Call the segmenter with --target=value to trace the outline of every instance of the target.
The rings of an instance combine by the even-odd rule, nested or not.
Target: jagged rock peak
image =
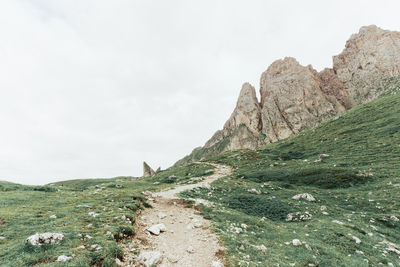
[[[243,124],[254,134],[257,135],[261,132],[261,110],[260,105],[257,98],[255,89],[252,85],[248,83],[244,83],[240,92],[239,97],[237,101],[236,107],[231,115],[231,116],[224,126],[225,129],[234,129]]]
[[[222,150],[222,151],[245,148],[254,148],[259,145],[258,136],[260,135],[262,126],[261,121],[261,108],[257,98],[255,89],[250,83],[244,83],[239,95],[236,106],[230,117],[224,125],[223,130],[217,132],[204,146],[206,148],[210,147],[214,145],[227,137],[231,137]]]
[[[311,65],[303,66],[295,59],[287,56],[286,58],[273,62],[267,70],[262,74],[260,84],[260,90],[262,110],[262,132],[267,136],[266,143],[274,142],[287,137],[300,131],[306,128],[312,127],[323,121],[328,119],[346,109],[332,96],[328,96],[321,90],[322,86],[321,80],[317,72],[313,69]]]
[[[260,81],[260,102],[258,102],[254,87],[247,83],[243,85],[236,107],[222,130],[216,132],[203,148],[196,149],[180,163],[190,160],[196,160],[228,150],[247,148],[253,148],[286,138],[307,128],[313,127],[359,104],[367,102],[377,97],[382,93],[384,88],[390,88],[397,85],[400,80],[400,32],[384,30],[374,25],[363,27],[347,41],[344,50],[338,55],[333,57],[333,68],[327,68],[320,72],[313,69],[311,65],[303,66],[294,58],[288,57],[274,61],[262,75]]]
[[[371,100],[377,97],[382,92],[378,89],[387,82],[388,78],[395,77],[400,75],[400,32],[384,30],[374,25],[361,27],[358,34],[353,34],[347,42],[344,49],[341,54],[333,57],[333,69],[339,80],[341,80],[346,87],[355,104],[363,103]]]
[[[144,160],[143,165],[143,177],[146,177],[151,176],[155,174],[155,172]]]

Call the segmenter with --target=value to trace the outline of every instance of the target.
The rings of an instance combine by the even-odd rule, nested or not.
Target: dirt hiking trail
[[[199,187],[209,187],[210,183],[220,178],[231,174],[232,170],[231,167],[217,164],[212,164],[214,167],[214,173],[206,177],[200,183],[185,185],[178,185],[172,189],[155,193],[148,193],[149,201],[153,208],[146,209],[138,216],[136,240],[124,248],[126,256],[120,266],[159,266],[166,267],[170,266],[195,267],[221,267],[223,265],[218,257],[224,254],[224,249],[221,245],[217,237],[210,229],[210,222],[197,214],[195,209],[187,207],[177,196],[180,192]],[[194,200],[198,203],[207,203],[200,200]],[[135,251],[140,251],[140,255],[134,255]],[[136,264],[131,263],[136,258]]]

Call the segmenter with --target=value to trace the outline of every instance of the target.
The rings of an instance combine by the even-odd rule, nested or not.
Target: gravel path
[[[217,237],[210,229],[210,222],[197,214],[195,209],[187,207],[176,195],[180,192],[198,187],[209,187],[210,183],[231,173],[232,169],[227,166],[217,164],[213,164],[215,168],[213,174],[207,177],[202,181],[196,184],[178,186],[173,189],[156,193],[151,196],[152,201],[150,202],[153,208],[144,210],[139,216],[137,226],[137,241],[125,247],[125,254],[129,256],[124,260],[123,266],[142,266],[129,264],[135,257],[137,261],[146,262],[145,266],[152,266],[155,262],[157,266],[207,267],[214,266],[223,266],[220,262],[219,256],[224,254],[224,249],[221,245]],[[158,235],[150,234],[147,229],[152,226],[162,224],[167,228]],[[133,254],[136,250],[140,250],[139,256]]]

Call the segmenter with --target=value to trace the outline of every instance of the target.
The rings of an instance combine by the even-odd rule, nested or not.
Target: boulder
[[[139,256],[138,259],[138,261],[142,264],[147,267],[154,266],[162,262],[163,256],[163,255],[161,252],[157,251],[142,251]]]
[[[43,244],[58,244],[63,240],[64,236],[62,233],[40,233],[42,234],[37,233],[27,238],[27,242],[28,242],[34,246],[40,246]]]
[[[70,257],[65,255],[62,255],[58,257],[56,261],[57,262],[65,262],[73,258],[74,257]]]
[[[147,231],[153,234],[158,236],[161,232],[163,232],[167,231],[167,230],[166,226],[162,223],[158,224],[152,226],[147,229]]]
[[[286,221],[305,221],[310,220],[312,219],[312,215],[310,213],[306,212],[302,213],[301,212],[298,212],[294,213],[289,213],[286,218]]]
[[[292,199],[297,200],[304,199],[308,201],[315,201],[315,199],[311,194],[307,193],[301,193],[303,194],[298,194],[292,197]]]

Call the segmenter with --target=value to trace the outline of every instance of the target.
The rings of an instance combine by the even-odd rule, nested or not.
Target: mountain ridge
[[[176,162],[174,167],[190,162],[196,161],[227,151],[239,149],[252,149],[284,139],[335,117],[359,104],[371,101],[376,98],[400,76],[400,32],[384,30],[374,25],[361,27],[358,33],[352,35],[347,41],[344,49],[339,55],[333,56],[333,68],[326,68],[319,72],[310,65],[302,66],[295,58],[287,57],[274,61],[260,77],[260,100],[256,95],[256,89],[250,83],[244,83],[241,90],[234,110],[222,129],[216,132],[204,145],[193,150],[191,154]]]

